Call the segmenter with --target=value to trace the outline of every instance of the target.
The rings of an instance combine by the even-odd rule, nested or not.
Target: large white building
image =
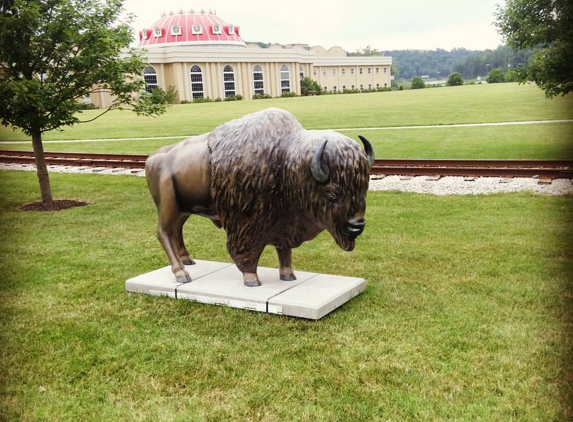
[[[377,89],[391,87],[391,57],[348,57],[341,47],[333,47],[327,50],[320,46],[294,45],[284,46],[276,44],[264,49],[257,44],[247,44],[241,39],[239,27],[227,23],[213,12],[181,12],[162,16],[159,20],[139,32],[139,48],[143,49],[150,65],[145,71],[144,77],[149,91],[158,86],[166,89],[172,85],[178,91],[178,102],[207,97],[214,99],[237,95],[249,100],[256,94],[267,94],[276,98],[287,92],[294,92],[300,95],[300,81],[307,76],[318,82],[325,91],[333,91]],[[91,99],[98,106],[105,107],[110,101],[104,92]]]

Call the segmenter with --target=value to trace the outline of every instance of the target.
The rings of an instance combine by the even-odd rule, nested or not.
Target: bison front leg
[[[294,274],[292,267],[292,249],[288,248],[283,248],[275,247],[278,254],[279,262],[279,269],[280,279],[286,281],[291,281],[296,280],[296,276]]]
[[[248,287],[254,287],[261,286],[262,284],[259,279],[257,273],[258,262],[264,248],[264,246],[251,247],[237,246],[239,244],[228,240],[227,244],[227,248],[230,255],[237,267],[243,274],[244,285]]]

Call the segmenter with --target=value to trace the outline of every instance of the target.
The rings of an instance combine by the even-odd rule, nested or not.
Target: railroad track
[[[573,179],[573,160],[469,160],[437,159],[433,160],[421,159],[376,159],[370,174],[380,177],[392,175],[415,176],[433,176],[437,177],[448,176],[483,177],[536,177],[540,179],[550,180],[556,178],[566,178]],[[148,155],[101,154],[45,152],[47,165],[143,169]],[[0,150],[0,163],[35,164],[33,151],[18,151]]]
[[[47,165],[75,166],[98,167],[120,168],[139,169],[144,169],[147,155],[106,154],[75,153],[59,152],[45,152],[45,156]],[[0,150],[0,163],[35,164],[34,154],[33,151],[20,151]]]

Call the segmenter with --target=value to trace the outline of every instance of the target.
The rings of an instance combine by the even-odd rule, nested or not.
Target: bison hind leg
[[[178,255],[184,265],[195,265],[195,262],[190,255],[185,245],[183,235],[183,227],[185,223],[188,219],[190,215],[181,215],[177,221],[173,231],[174,242],[176,246]]]
[[[292,250],[289,248],[282,248],[276,247],[277,252],[279,260],[279,271],[280,279],[284,281],[293,281],[297,279],[292,268]]]

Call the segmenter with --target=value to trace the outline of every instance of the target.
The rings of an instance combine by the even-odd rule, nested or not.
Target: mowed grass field
[[[123,286],[127,278],[167,265],[167,259],[155,237],[156,212],[143,178],[122,176],[51,174],[54,197],[88,201],[89,206],[51,213],[23,212],[19,206],[40,198],[36,175],[29,172],[0,171],[0,421],[567,421],[573,419],[573,236],[573,197],[520,194],[440,196],[394,192],[368,192],[367,227],[352,253],[343,253],[326,233],[293,252],[293,266],[297,270],[365,277],[369,282],[365,292],[318,322],[126,293]],[[472,128],[388,129],[363,133],[376,140],[377,156],[406,154],[436,156],[474,153],[508,155],[557,155],[570,150],[569,123],[528,125],[515,140],[510,132],[523,126],[487,126],[489,137],[472,135]],[[570,118],[569,97],[547,100],[535,86],[489,86],[323,97],[326,106],[314,110],[314,126],[326,125],[339,100],[354,96],[369,101],[370,95],[419,94],[401,113],[417,108],[456,104],[447,95],[472,92],[497,104],[492,92],[514,91],[546,107],[514,104],[514,110],[523,107],[520,120]],[[192,217],[184,230],[188,246],[195,258],[229,262],[224,233],[203,218]],[[169,140],[45,144],[50,148],[146,153]],[[91,139],[128,130],[133,116],[127,112],[125,121],[113,121],[75,136],[63,131],[52,138]],[[221,112],[210,117],[213,125],[259,104],[259,100],[239,103],[206,104]],[[348,120],[353,112],[340,110],[336,127],[358,128]],[[152,121],[161,126],[164,117],[203,105],[174,106],[167,115]],[[269,248],[262,257],[261,266],[276,266],[275,253]],[[399,125],[446,123],[439,115]],[[130,129],[139,136],[171,136],[138,127]],[[268,101],[268,106],[292,105],[307,98]],[[484,104],[474,122],[494,117]],[[432,103],[425,97],[439,94]],[[410,138],[415,148],[403,145]]]
[[[157,118],[139,117],[129,110],[112,112],[93,122],[43,134],[46,140],[121,139],[115,142],[45,144],[47,151],[63,151],[108,152],[149,154],[161,146],[175,142],[188,136],[204,133],[229,120],[268,107],[277,107],[291,111],[307,129],[336,129],[356,139],[358,134],[368,136],[379,158],[573,158],[573,122],[532,125],[449,127],[430,129],[390,129],[403,126],[443,125],[573,119],[573,96],[546,99],[541,90],[534,85],[494,84],[390,92],[199,104],[176,105],[169,108],[167,113]],[[0,141],[26,141],[29,137],[5,127],[0,127]],[[31,149],[31,142],[20,144],[0,143],[0,149]],[[95,117],[99,111],[88,111],[81,114],[86,120]],[[130,141],[125,138],[146,138]]]

